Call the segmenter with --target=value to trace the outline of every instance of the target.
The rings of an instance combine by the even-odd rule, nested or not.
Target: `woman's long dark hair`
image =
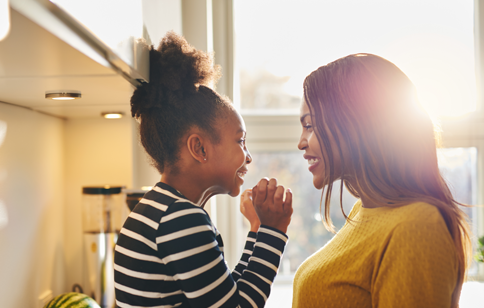
[[[458,282],[452,296],[452,307],[457,307],[461,289],[470,260],[471,251],[469,227],[464,213],[459,206],[464,205],[455,200],[439,170],[437,159],[437,148],[439,141],[439,135],[429,115],[420,107],[413,84],[405,74],[392,63],[380,57],[369,54],[355,54],[337,60],[319,68],[306,77],[304,84],[304,96],[309,108],[316,134],[320,144],[326,173],[324,183],[325,190],[324,203],[324,223],[329,230],[334,230],[330,215],[330,200],[333,182],[340,178],[349,191],[358,198],[363,197],[376,205],[396,207],[422,201],[433,205],[438,208],[453,239],[458,258]],[[340,153],[342,168],[341,174],[335,174],[333,165],[334,153]],[[335,138],[337,149],[332,149],[331,143],[328,137],[327,128]],[[349,149],[349,157],[343,156],[342,143]]]

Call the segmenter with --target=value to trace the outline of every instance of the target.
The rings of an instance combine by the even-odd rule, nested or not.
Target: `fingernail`
[[[289,187],[287,190],[287,191],[292,193],[292,191]]]

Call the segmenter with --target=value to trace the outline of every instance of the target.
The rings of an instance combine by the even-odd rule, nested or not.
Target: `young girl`
[[[246,173],[252,159],[245,145],[246,132],[244,121],[228,100],[222,97],[208,86],[218,78],[218,72],[214,67],[210,56],[191,47],[182,37],[170,32],[162,41],[157,49],[150,47],[150,82],[139,87],[131,98],[132,115],[140,120],[140,136],[141,142],[161,175],[161,180],[144,197],[130,214],[120,233],[115,250],[115,282],[117,307],[263,307],[270,291],[287,238],[285,234],[292,212],[291,191],[286,192],[285,201],[280,198],[274,198],[259,204],[256,216],[253,208],[241,208],[251,222],[251,231],[258,231],[249,233],[242,258],[232,273],[228,270],[223,257],[223,243],[221,237],[203,208],[209,198],[217,194],[238,195]],[[273,190],[285,190],[274,182],[263,181],[264,187]]]
[[[306,260],[298,269],[294,279],[293,308],[326,307],[401,307],[458,307],[459,297],[469,260],[469,231],[464,215],[438,170],[436,147],[436,136],[431,119],[419,106],[413,85],[404,73],[389,61],[371,54],[356,54],[339,59],[312,72],[304,81],[304,98],[300,118],[303,130],[298,146],[309,163],[309,170],[313,175],[313,185],[319,189],[327,188],[324,203],[325,224],[330,230],[332,226],[329,214],[329,204],[333,182],[339,179],[353,195],[359,198],[348,217],[346,224],[327,245]]]

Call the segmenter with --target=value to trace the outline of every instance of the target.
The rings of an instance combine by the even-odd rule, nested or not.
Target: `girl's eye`
[[[245,144],[246,139],[243,139],[239,140],[239,143],[243,145]]]

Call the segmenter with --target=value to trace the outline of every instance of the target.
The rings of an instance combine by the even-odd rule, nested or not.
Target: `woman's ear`
[[[207,145],[207,141],[203,137],[198,134],[192,134],[188,137],[187,142],[187,147],[192,157],[197,161],[201,163],[205,163],[208,159],[206,149]]]

